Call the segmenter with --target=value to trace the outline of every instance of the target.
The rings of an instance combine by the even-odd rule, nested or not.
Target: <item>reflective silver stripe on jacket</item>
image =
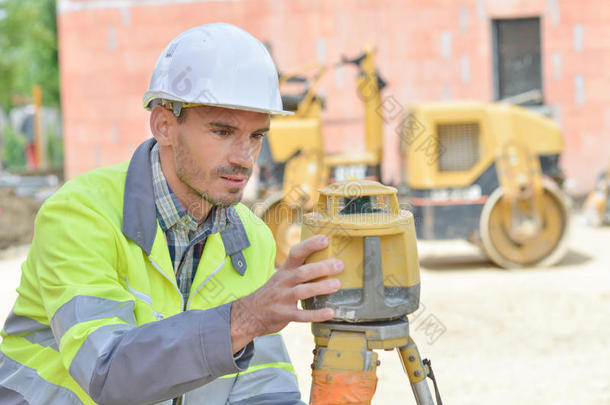
[[[300,393],[298,389],[296,378],[291,372],[271,367],[230,378],[219,378],[195,390],[186,393],[182,405],[223,405],[227,404],[236,405],[305,405],[300,399]]]
[[[236,379],[236,377],[232,377],[230,378],[219,378],[192,391],[188,392],[184,395],[182,405],[198,405],[202,404],[211,405],[224,405],[226,404]]]
[[[207,405],[221,405],[238,403],[245,405],[283,405],[304,404],[300,400],[300,394],[296,377],[293,373],[285,368],[291,368],[290,359],[281,335],[277,334],[254,338],[254,355],[251,360],[249,369],[236,375],[220,378],[186,394],[183,405],[196,405],[205,403]]]
[[[132,327],[122,324],[112,324],[100,327],[88,335],[70,364],[69,372],[74,379],[88,392],[90,383],[96,369],[98,358],[103,357],[108,354],[116,343],[116,340],[120,340],[122,334]]]
[[[30,405],[46,404],[53,405],[81,405],[83,404],[77,396],[71,390],[49,382],[39,376],[36,370],[19,363],[0,353],[0,386],[19,393]],[[3,405],[14,405],[9,402],[5,402],[3,398],[0,398]],[[15,394],[13,398],[19,398]]]
[[[133,312],[134,306],[134,301],[117,301],[93,296],[79,295],[74,297],[64,304],[56,311],[51,320],[51,327],[55,336],[57,341],[61,341],[62,336],[73,326],[79,323],[99,319],[118,317],[129,325],[136,326],[136,320]]]
[[[279,362],[290,363],[290,358],[282,338],[281,334],[273,334],[255,338],[254,341],[255,353],[250,363],[250,367],[270,363],[275,363]]]
[[[263,405],[280,404],[284,405],[295,404],[302,404],[295,374],[291,371],[284,368],[290,367],[290,358],[281,335],[275,334],[259,337],[254,340],[255,352],[250,365],[255,371],[247,371],[238,375],[229,398],[231,404],[238,403],[252,405],[258,404]],[[256,366],[263,366],[258,370]],[[270,365],[264,368],[266,364]]]
[[[58,346],[54,336],[50,327],[28,317],[18,315],[11,311],[5,323],[4,330],[8,335],[14,335],[22,337],[29,341],[31,343],[58,350]]]
[[[288,405],[305,405],[300,400],[300,391],[299,393],[296,377],[292,372],[282,369],[274,367],[267,367],[248,373],[238,375],[229,398],[229,404],[252,405],[271,405],[275,404]]]
[[[228,378],[219,378],[197,389],[186,393],[182,405],[197,405],[201,404],[212,405],[238,404],[243,405],[304,405],[300,398],[296,377],[292,372],[274,367],[266,367],[255,371]]]
[[[153,304],[152,298],[148,295],[132,287],[129,283],[128,277],[126,275],[125,280],[127,288],[135,297],[148,304],[149,304],[156,318],[159,320],[164,318],[164,315],[156,311]]]

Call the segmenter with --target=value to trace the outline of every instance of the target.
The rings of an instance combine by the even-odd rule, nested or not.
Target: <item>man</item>
[[[332,310],[305,311],[297,309],[297,300],[338,290],[339,281],[331,277],[343,270],[337,259],[303,265],[305,258],[329,243],[322,237],[314,237],[295,246],[284,265],[274,273],[275,246],[269,229],[239,201],[258,154],[272,114],[283,114],[274,64],[262,44],[245,31],[227,24],[210,24],[186,31],[168,45],[158,60],[143,106],[151,110],[150,127],[154,138],[141,144],[128,163],[93,171],[70,181],[43,205],[37,217],[34,240],[25,263],[17,301],[3,329],[0,359],[0,403],[5,404],[214,404],[288,404],[301,403],[294,373],[279,332],[289,321],[318,322],[333,318]]]

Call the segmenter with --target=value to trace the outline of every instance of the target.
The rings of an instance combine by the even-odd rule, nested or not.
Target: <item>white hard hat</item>
[[[175,115],[179,116],[181,108],[196,105],[207,105],[281,115],[289,115],[293,113],[283,110],[278,81],[278,74],[271,57],[263,44],[246,31],[227,23],[212,23],[189,29],[174,39],[164,50],[157,61],[148,90],[143,97],[144,107],[148,110],[160,103],[172,108]]]

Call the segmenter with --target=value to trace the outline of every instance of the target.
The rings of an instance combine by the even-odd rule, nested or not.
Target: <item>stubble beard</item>
[[[229,193],[235,197],[226,199],[217,199],[211,196],[208,191],[198,189],[192,180],[195,179],[204,177],[200,170],[197,167],[196,163],[182,143],[181,134],[178,139],[178,146],[175,150],[175,164],[177,177],[189,190],[193,195],[205,201],[214,206],[227,207],[235,204],[241,201],[243,190],[238,188],[230,189]],[[190,166],[191,170],[188,169]]]

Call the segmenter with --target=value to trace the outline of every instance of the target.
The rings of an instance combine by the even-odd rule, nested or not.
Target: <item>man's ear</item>
[[[161,146],[171,146],[173,139],[171,135],[173,130],[177,124],[177,119],[172,111],[160,105],[157,105],[152,109],[150,117],[150,125],[151,131],[154,137]]]

